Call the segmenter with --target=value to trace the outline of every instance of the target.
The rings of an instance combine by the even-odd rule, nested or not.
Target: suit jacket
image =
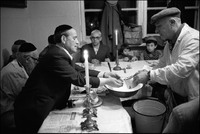
[[[39,62],[34,69],[18,97],[17,97],[16,101],[14,105],[15,111],[15,119],[17,127],[21,133],[36,133],[51,110],[56,109],[61,109],[66,107],[66,102],[67,102],[71,92],[71,84],[79,86],[83,86],[86,84],[85,79],[84,68],[74,64],[67,53],[63,50],[57,46],[51,46],[48,50],[44,56],[40,57]],[[97,76],[99,72],[98,71],[90,70],[89,72],[91,77],[90,78],[90,84],[95,88],[99,86],[100,82],[99,78]]]
[[[95,52],[93,48],[93,45],[91,44],[87,44],[82,47],[81,62],[84,62],[83,53],[84,50],[88,50],[88,54],[89,56],[88,61],[91,62],[93,58],[94,59],[97,59],[102,62],[106,60],[104,59],[107,58],[111,59],[110,53],[109,51],[109,47],[103,44],[102,43],[101,41],[98,51],[96,55]]]

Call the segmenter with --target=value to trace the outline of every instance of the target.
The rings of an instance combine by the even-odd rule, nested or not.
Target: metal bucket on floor
[[[137,133],[161,133],[162,131],[163,126],[166,112],[167,109],[165,105],[159,101],[155,99],[151,99],[147,98],[149,99],[142,99],[135,102],[132,107],[134,111],[135,120],[136,130]]]

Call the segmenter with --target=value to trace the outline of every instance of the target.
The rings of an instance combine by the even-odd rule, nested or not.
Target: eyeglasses
[[[96,36],[98,37],[93,37],[92,35],[91,39],[98,39],[98,41],[101,37]]]
[[[29,57],[33,59],[33,60],[37,62],[38,60],[39,59],[31,56]]]

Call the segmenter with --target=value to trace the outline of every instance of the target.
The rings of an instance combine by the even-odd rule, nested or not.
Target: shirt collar
[[[19,66],[22,70],[23,71],[26,78],[29,78],[29,76],[26,71],[24,67],[20,62],[15,59],[12,61],[12,65],[13,63],[15,67],[15,64]]]
[[[98,46],[94,46],[92,45],[95,52],[96,55],[98,51],[99,50],[100,44]]]
[[[73,59],[73,58],[71,54],[64,48],[58,45],[56,45],[56,46],[65,51],[68,56],[69,56],[72,61]]]
[[[175,44],[176,41],[181,32],[182,28],[183,28],[184,24],[181,24],[181,25],[178,29],[174,37],[170,42],[171,44]]]
[[[19,66],[23,68],[22,64],[17,60],[15,59]]]

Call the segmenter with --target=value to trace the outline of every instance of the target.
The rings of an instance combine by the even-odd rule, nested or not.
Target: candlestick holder
[[[97,117],[97,110],[98,109],[94,108],[94,106],[92,102],[93,101],[97,98],[99,99],[96,93],[97,92],[93,92],[95,91],[91,89],[91,84],[89,87],[85,86],[87,95],[86,94],[86,98],[84,102],[84,106],[87,108],[83,110],[83,118],[87,117],[85,118],[88,118],[83,122],[81,122],[81,128],[82,130],[86,130],[90,132],[90,131],[95,130],[99,130],[98,127],[98,126],[95,120],[92,119],[92,117]]]
[[[97,117],[97,109],[92,107],[87,107],[87,108],[83,110],[83,118],[88,117],[86,116],[90,114],[92,117]]]
[[[90,93],[91,85],[89,85],[89,87],[86,85],[84,86],[86,90],[86,98],[83,104],[85,107],[91,107],[91,103],[89,102],[91,102]]]
[[[81,129],[84,130],[88,130],[86,131],[90,132],[94,130],[99,130],[98,127],[97,122],[96,124],[96,120],[93,120],[91,114],[89,114],[88,113],[87,118],[84,122],[81,122]]]
[[[116,47],[116,66],[112,69],[118,71],[122,69],[119,65],[118,52],[118,47]]]
[[[86,98],[83,104],[83,106],[87,108],[88,107],[94,107],[92,108],[100,106],[102,103],[103,102],[101,98],[97,95],[96,91],[95,91],[91,88],[91,84],[89,88],[86,86],[85,85],[86,91]]]

